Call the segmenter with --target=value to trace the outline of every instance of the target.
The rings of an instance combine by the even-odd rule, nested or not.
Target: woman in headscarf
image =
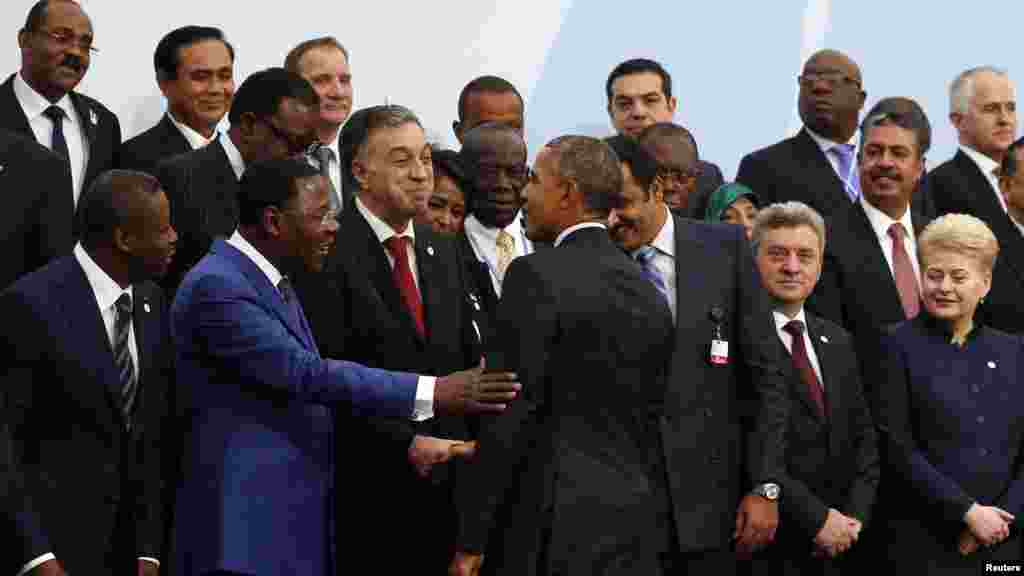
[[[750,189],[742,184],[736,183],[726,183],[717,188],[709,198],[705,218],[706,222],[726,222],[743,226],[749,241],[752,237],[753,225],[758,209],[759,201],[755,193]]]

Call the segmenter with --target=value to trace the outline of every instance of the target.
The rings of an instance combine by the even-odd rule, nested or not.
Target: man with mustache
[[[216,139],[216,128],[230,107],[235,88],[233,72],[234,50],[220,29],[200,26],[185,26],[168,33],[157,45],[154,57],[157,84],[167,100],[167,111],[162,120],[151,128],[126,142],[121,148],[120,161],[122,167],[152,173],[162,159],[201,148]]]
[[[93,51],[93,28],[90,20],[78,3],[68,0],[41,0],[32,7],[17,38],[21,52],[21,70],[7,79],[0,87],[0,127],[32,138],[55,153],[66,166],[68,186],[64,198],[60,199],[58,225],[65,226],[70,231],[65,251],[71,250],[71,238],[75,232],[75,209],[80,195],[100,173],[117,166],[118,150],[121,144],[121,130],[117,117],[96,100],[74,91],[88,70]]]
[[[965,213],[978,217],[990,227],[1000,244],[1000,253],[993,274],[1002,281],[995,282],[978,311],[990,326],[1013,333],[1024,333],[1024,307],[1020,306],[1019,287],[1024,281],[1024,244],[1009,212],[1009,203],[999,184],[1001,174],[1000,163],[1004,162],[1008,149],[1015,139],[1017,124],[1015,86],[1005,71],[986,66],[970,69],[957,76],[950,88],[950,119],[958,133],[959,149],[953,157],[930,172],[926,178],[939,213]]]
[[[612,70],[606,82],[607,110],[613,126],[617,133],[638,139],[644,130],[657,123],[672,123],[678,100],[673,96],[671,75],[659,62],[642,58],[625,61]],[[724,181],[718,165],[698,159],[696,168],[685,185],[689,194],[706,198]]]
[[[352,110],[353,94],[352,77],[347,49],[334,37],[321,37],[302,42],[290,51],[285,60],[284,68],[299,75],[310,83],[320,99],[319,120],[316,132],[319,141],[323,146],[317,150],[321,173],[328,177],[334,190],[331,196],[333,206],[340,212],[350,203],[354,190],[345,186],[339,148],[339,132]]]
[[[19,516],[29,529],[11,545],[5,537],[3,566],[12,555],[23,563],[18,574],[62,574],[62,567],[72,574],[122,574],[157,575],[160,562],[164,561],[161,487],[166,479],[161,466],[171,381],[172,350],[165,298],[151,279],[164,275],[175,251],[176,233],[171,226],[167,198],[154,177],[136,172],[116,170],[101,174],[83,196],[79,210],[82,238],[71,253],[20,279],[0,295],[0,310],[5,321],[0,339],[5,376],[0,401],[10,438],[0,438],[0,442],[12,448],[11,467],[3,466],[2,479],[24,489]]]

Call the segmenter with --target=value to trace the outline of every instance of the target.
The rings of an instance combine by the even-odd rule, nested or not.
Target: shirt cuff
[[[158,559],[150,557],[138,557],[138,560],[149,562],[154,564],[159,567],[160,566],[160,562]]]
[[[23,576],[38,566],[50,560],[55,560],[56,556],[52,553],[47,553],[38,557],[24,565],[17,576]]]
[[[434,411],[433,409],[436,378],[429,376],[419,376],[417,384],[412,420],[419,422],[427,420],[434,416]]]

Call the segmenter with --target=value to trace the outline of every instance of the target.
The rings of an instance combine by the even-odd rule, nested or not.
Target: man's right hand
[[[521,386],[515,373],[505,372],[484,372],[482,362],[480,367],[455,373],[436,379],[434,395],[434,412],[440,415],[455,415],[489,413],[499,413],[505,410],[508,403],[514,400]]]
[[[857,539],[859,531],[858,527],[859,522],[842,514],[838,510],[829,508],[825,523],[815,537],[814,542],[820,551],[829,557],[834,558],[847,551]]]
[[[449,567],[448,576],[478,576],[483,562],[483,555],[472,554],[460,551],[457,551]]]
[[[66,576],[59,562],[55,559],[51,559],[35,567],[29,574],[29,576]]]
[[[974,502],[965,515],[964,520],[970,530],[981,544],[988,546],[998,544],[1007,538],[1009,534],[1009,524],[1014,521],[1014,516],[998,507],[981,505]]]
[[[408,459],[410,463],[421,477],[428,477],[433,466],[447,462],[453,458],[461,458],[469,460],[475,456],[476,450],[476,442],[464,442],[419,435],[416,435],[408,450]]]

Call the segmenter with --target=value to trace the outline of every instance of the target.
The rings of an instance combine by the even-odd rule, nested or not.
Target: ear
[[[239,117],[239,127],[241,135],[247,139],[252,137],[257,119],[254,113],[250,112],[244,112]]]
[[[463,143],[463,133],[462,124],[457,120],[452,122],[452,128],[455,136],[460,145]]]
[[[273,238],[277,238],[281,237],[283,229],[283,215],[277,207],[273,206],[269,206],[264,209],[262,221],[264,232],[269,236]]]
[[[654,200],[660,203],[664,203],[664,190],[661,178],[660,176],[656,176],[652,183],[650,190],[650,193]]]
[[[364,161],[360,157],[361,155],[357,154],[352,160],[351,170],[353,176],[358,183],[361,190],[365,190],[367,186],[369,174],[369,170]]]
[[[992,273],[990,272],[983,275],[984,288],[982,293],[981,298],[987,297],[991,288],[992,277]]]
[[[131,240],[131,235],[127,233],[119,226],[114,229],[113,238],[114,245],[119,251],[131,254],[134,250],[132,241]]]
[[[964,116],[959,112],[950,112],[949,116],[948,116],[951,123],[957,130],[959,130],[960,124]]]
[[[866,91],[862,90],[859,93],[859,103],[858,110],[861,110],[866,102],[867,96],[868,95]]]
[[[581,194],[580,193],[576,181],[573,179],[569,179],[565,181],[565,185],[559,195],[559,206],[564,209],[569,209],[573,204],[573,199]]]
[[[670,113],[674,115],[676,111],[677,107],[677,96],[673,96],[668,99],[667,106]]]
[[[28,35],[30,34],[26,29],[22,29],[18,31],[17,37],[18,45],[20,49],[26,49],[28,42]]]

